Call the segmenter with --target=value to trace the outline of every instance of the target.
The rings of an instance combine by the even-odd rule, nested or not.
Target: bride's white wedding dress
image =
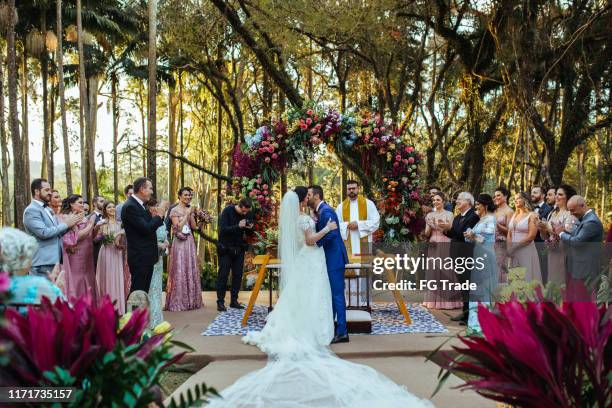
[[[213,407],[250,408],[315,408],[434,407],[429,401],[418,398],[372,368],[340,359],[328,347],[334,333],[331,293],[323,248],[305,244],[305,231],[315,232],[315,223],[309,216],[299,213],[299,204],[297,194],[290,190],[283,198],[280,217],[279,253],[282,261],[280,279],[280,297],[261,332],[248,332],[243,341],[257,346],[270,357],[266,366],[242,377],[229,387],[221,392],[223,399],[213,399],[208,406]]]

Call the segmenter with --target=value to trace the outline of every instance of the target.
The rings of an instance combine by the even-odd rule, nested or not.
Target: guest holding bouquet
[[[511,259],[511,267],[525,267],[525,280],[529,282],[535,280],[542,283],[542,278],[539,259],[534,240],[537,234],[539,222],[538,214],[532,211],[533,207],[526,193],[522,192],[518,192],[515,196],[515,204],[516,212],[512,217],[508,225],[508,247],[507,254]]]
[[[122,237],[125,233],[120,224],[116,219],[116,211],[115,204],[110,201],[106,201],[102,208],[102,219],[95,228],[96,232],[94,241],[100,243],[100,251],[98,257],[96,272],[96,279],[99,292],[101,296],[108,294],[113,302],[116,302],[116,307],[120,315],[125,314],[126,308],[126,301],[124,283],[124,269],[123,254],[125,247],[123,243]]]
[[[63,266],[66,276],[66,294],[68,298],[73,297],[79,297],[90,294],[96,304],[98,294],[95,273],[95,268],[93,260],[93,239],[95,218],[93,214],[84,218],[67,232],[63,237]],[[72,194],[63,200],[61,210],[58,218],[62,220],[71,215],[83,214],[84,209],[82,196],[76,194]]]
[[[202,308],[202,303],[200,272],[196,252],[195,242],[192,231],[199,229],[195,215],[198,210],[191,206],[192,193],[190,188],[184,187],[178,191],[179,203],[170,212],[173,234],[167,287],[166,310],[171,311],[182,311]]]
[[[566,251],[563,244],[560,240],[559,233],[565,229],[573,229],[567,226],[575,225],[578,220],[571,214],[567,208],[567,201],[577,193],[571,185],[563,184],[557,189],[555,207],[549,214],[547,220],[540,220],[539,225],[539,229],[547,250],[547,256],[548,274],[547,281],[560,285],[566,283]]]

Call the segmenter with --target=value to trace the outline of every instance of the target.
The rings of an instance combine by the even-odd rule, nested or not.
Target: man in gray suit
[[[67,215],[63,222],[59,222],[49,207],[49,203],[52,193],[52,189],[47,180],[38,178],[32,181],[31,185],[32,201],[29,206],[25,209],[23,216],[23,221],[26,232],[35,237],[38,243],[38,248],[33,257],[30,272],[31,275],[35,275],[48,277],[56,264],[60,263],[62,250],[61,239],[65,232],[83,219],[84,214],[74,215]]]
[[[601,250],[603,238],[603,226],[593,209],[586,206],[585,200],[582,196],[574,195],[567,201],[567,209],[578,219],[578,223],[572,231],[564,231],[559,234],[560,238],[569,248],[566,260],[567,269],[570,274],[569,278],[582,281],[586,283],[597,276],[600,271],[600,266]]]

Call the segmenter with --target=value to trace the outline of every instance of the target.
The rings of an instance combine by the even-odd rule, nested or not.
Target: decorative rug
[[[372,332],[368,335],[381,335],[411,333],[444,333],[448,331],[426,308],[418,304],[406,305],[413,323],[408,325],[394,303],[373,303],[372,308]],[[267,306],[255,305],[249,319],[246,327],[241,327],[241,321],[244,314],[244,310],[228,308],[228,311],[220,313],[205,330],[202,334],[203,336],[244,335],[249,331],[257,331],[263,328],[267,314]]]

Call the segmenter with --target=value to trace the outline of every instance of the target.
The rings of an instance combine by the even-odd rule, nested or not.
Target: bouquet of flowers
[[[113,245],[117,242],[116,241],[117,236],[113,233],[109,232],[107,233],[101,233],[99,236],[99,240],[102,244],[103,245]]]
[[[209,211],[198,209],[194,211],[194,216],[197,224],[200,225],[207,225],[211,223],[213,219],[213,218]]]

